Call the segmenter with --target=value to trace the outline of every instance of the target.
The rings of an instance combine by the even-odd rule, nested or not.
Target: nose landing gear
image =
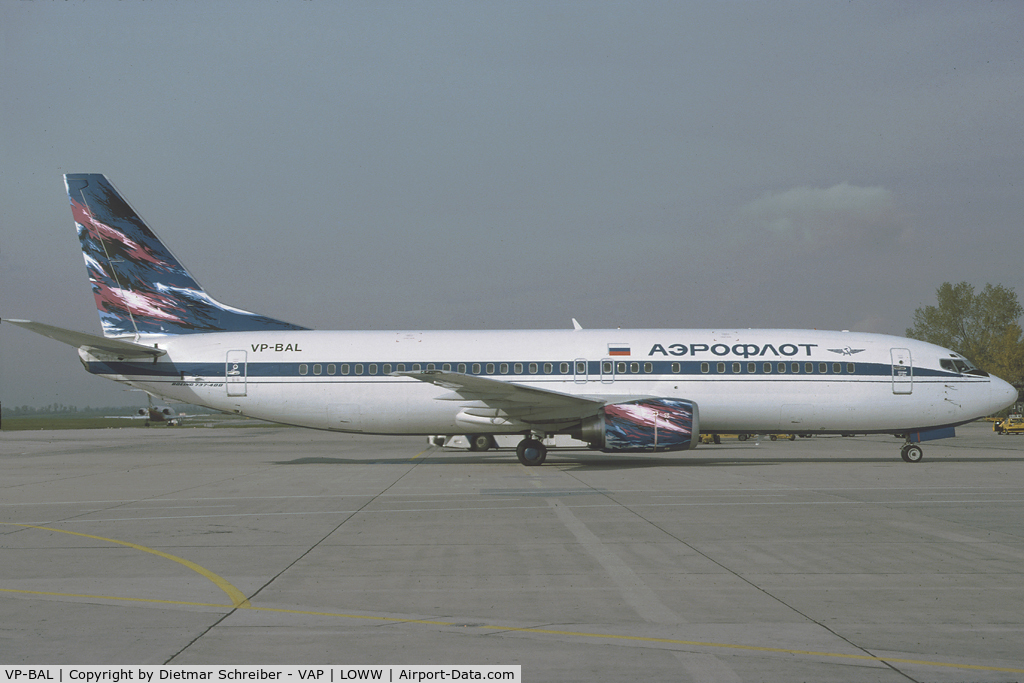
[[[920,462],[923,458],[923,451],[920,446],[908,442],[903,445],[901,449],[901,456],[904,461],[910,463],[915,463]]]

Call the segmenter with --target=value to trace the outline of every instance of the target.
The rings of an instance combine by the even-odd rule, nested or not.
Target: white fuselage
[[[702,432],[895,433],[960,424],[1004,408],[1016,398],[1016,390],[998,378],[943,369],[939,359],[961,358],[948,350],[916,340],[877,334],[807,330],[649,330],[397,331],[328,332],[319,331],[223,332],[172,336],[146,335],[136,341],[168,352],[156,361],[126,361],[80,352],[89,371],[173,399],[271,421],[321,429],[384,434],[450,434],[558,431],[550,425],[520,420],[480,419],[480,398],[462,399],[447,388],[395,373],[444,370],[613,403],[641,397],[682,398],[697,402]]]

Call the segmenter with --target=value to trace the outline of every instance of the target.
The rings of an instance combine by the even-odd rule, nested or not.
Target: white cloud
[[[771,237],[786,239],[812,246],[834,243],[860,242],[866,237],[876,238],[895,237],[890,220],[894,204],[892,192],[882,187],[860,187],[843,182],[826,189],[799,187],[777,193],[767,193],[740,208],[739,215],[746,231],[758,233],[765,232]]]

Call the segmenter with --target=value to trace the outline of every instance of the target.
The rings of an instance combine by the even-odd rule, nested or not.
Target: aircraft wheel
[[[719,434],[714,434],[713,437],[713,443],[716,444],[720,444],[721,442],[721,438]]]
[[[923,458],[923,451],[918,445],[904,445],[901,450],[901,457],[905,462],[912,463],[920,462]]]
[[[492,436],[485,434],[477,434],[473,435],[468,435],[465,437],[469,443],[469,451],[486,451],[492,447]]]
[[[795,441],[797,437],[796,436],[795,434],[792,434],[788,436],[790,441]]]
[[[526,438],[519,443],[516,450],[517,456],[519,460],[523,465],[530,466],[539,466],[545,461],[547,453],[547,449],[540,441],[530,438]]]
[[[771,441],[776,441],[777,439],[777,435],[773,435],[775,434],[769,436]]]

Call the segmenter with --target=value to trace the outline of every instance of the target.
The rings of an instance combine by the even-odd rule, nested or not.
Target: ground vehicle
[[[1019,435],[1024,434],[1024,416],[1017,414],[1012,414],[1003,420],[994,422],[993,429],[997,434],[1008,434]]]
[[[758,435],[742,433],[738,434],[722,434],[715,433],[711,434],[703,434],[701,437],[701,443],[706,444],[720,444],[722,437],[729,438],[735,438],[742,442]],[[795,434],[767,434],[768,438],[772,441],[780,439],[793,441],[797,438]]]

